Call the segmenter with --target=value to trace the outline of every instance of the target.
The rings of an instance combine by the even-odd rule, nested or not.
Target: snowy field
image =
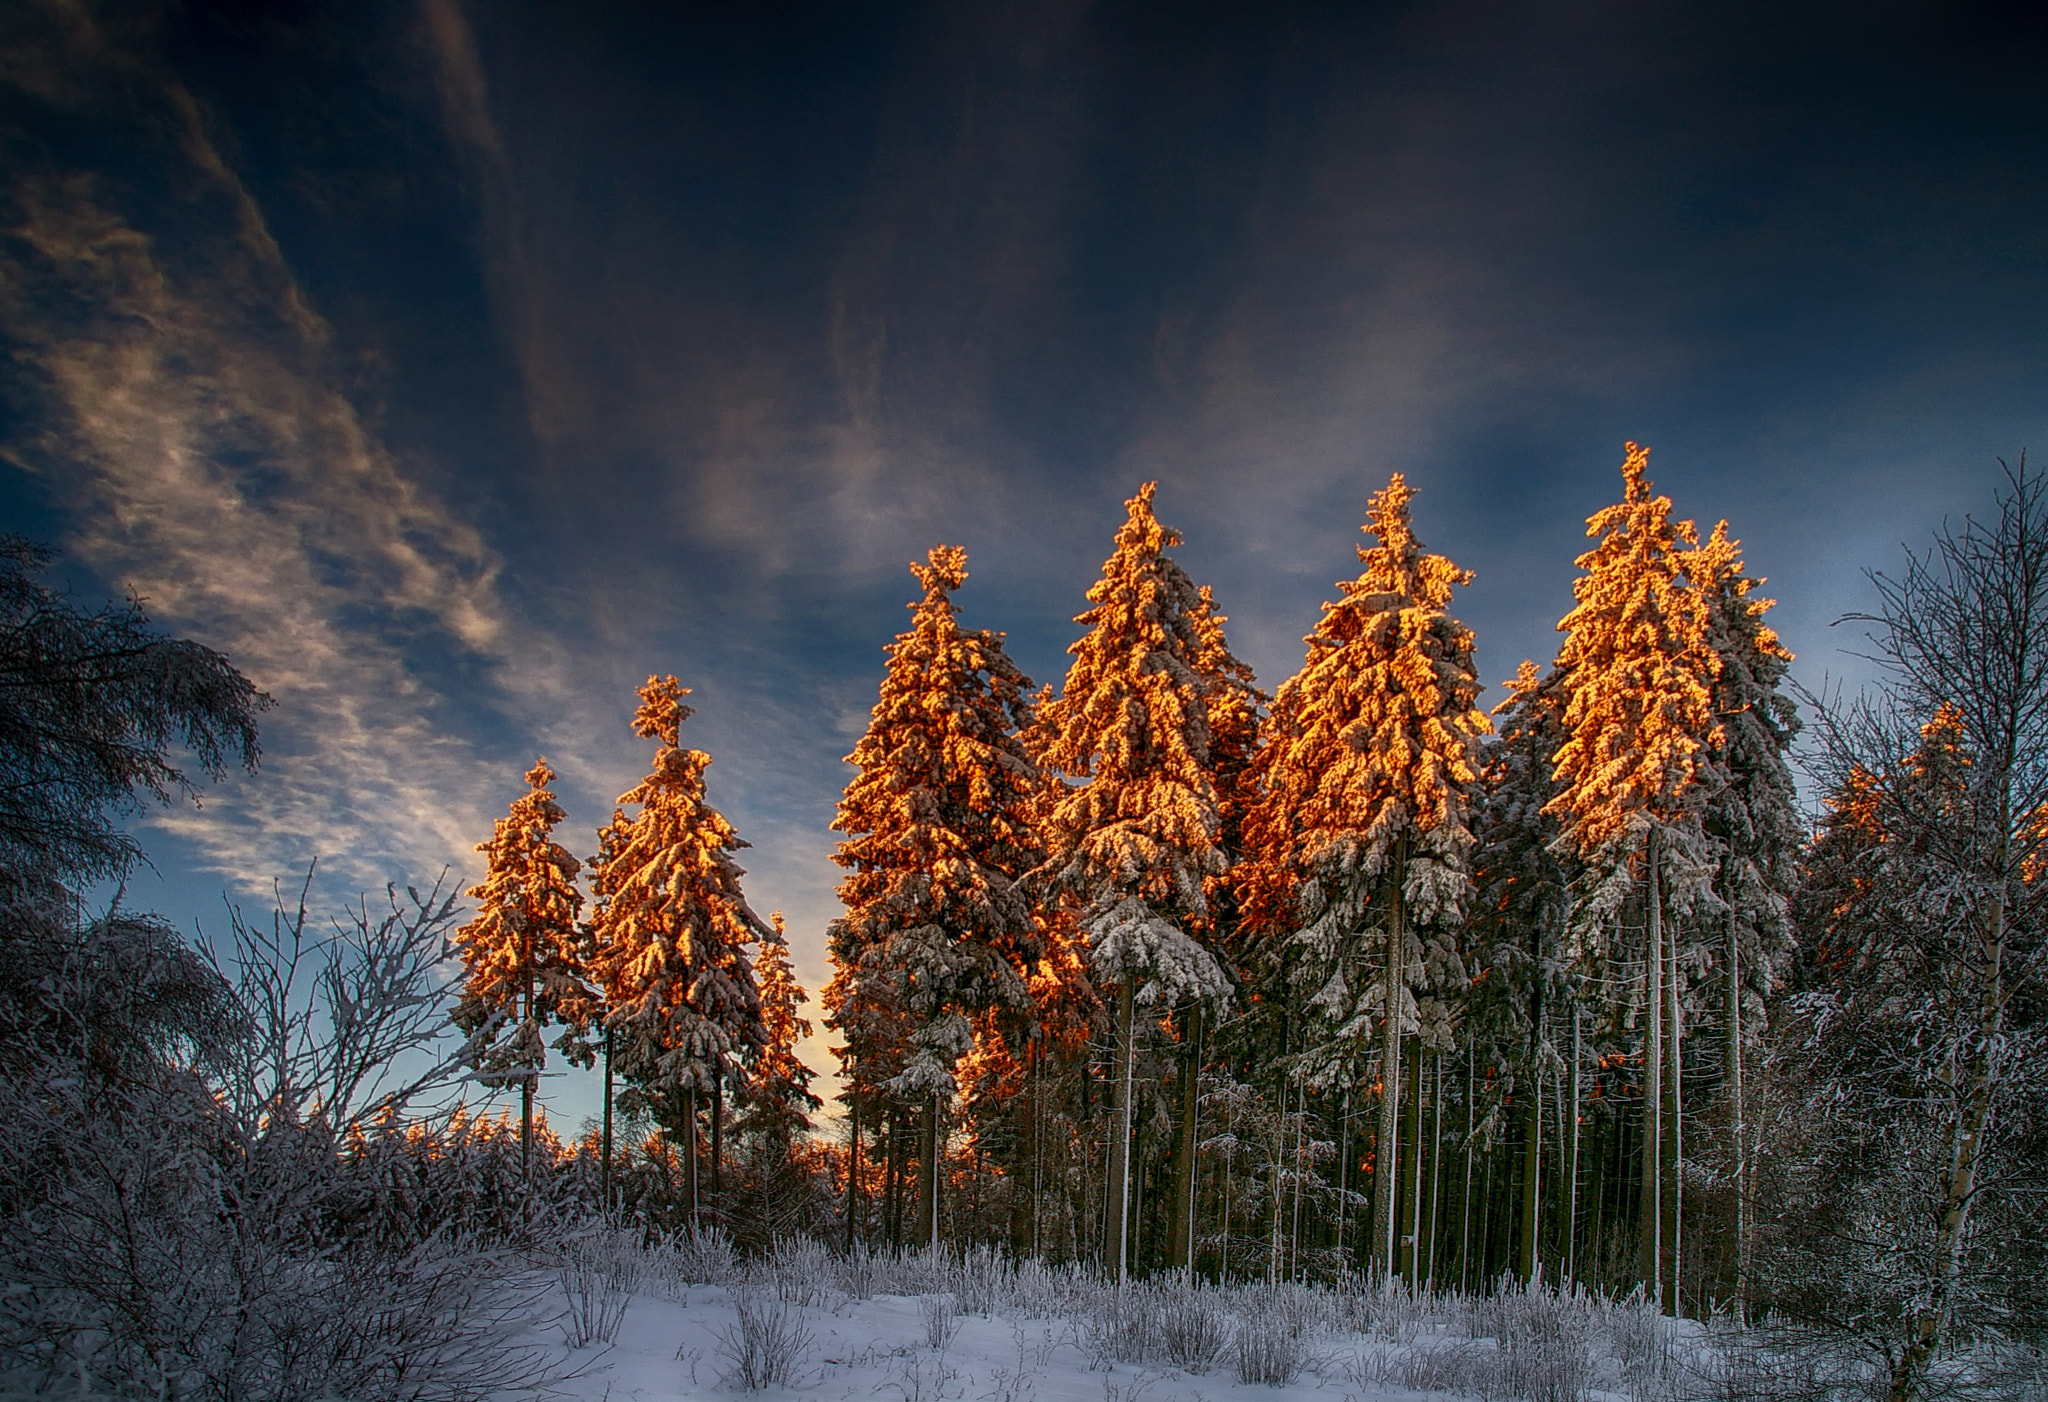
[[[885,1399],[889,1402],[1203,1402],[1230,1397],[1275,1402],[1442,1398],[1552,1402],[1633,1402],[1730,1393],[1744,1356],[1700,1324],[1662,1319],[1639,1303],[1514,1288],[1487,1298],[1258,1286],[1218,1289],[1158,1280],[1119,1290],[1079,1274],[988,1255],[839,1258],[812,1243],[787,1246],[763,1262],[598,1241],[584,1244],[552,1284],[550,1299],[562,1316],[531,1342],[552,1344],[559,1394],[592,1402],[738,1396]]]

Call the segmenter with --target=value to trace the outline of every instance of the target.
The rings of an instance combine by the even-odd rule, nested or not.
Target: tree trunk
[[[1397,862],[1389,904],[1388,946],[1381,1048],[1382,1088],[1374,1172],[1374,1243],[1376,1272],[1382,1285],[1390,1284],[1398,1271],[1397,1237],[1398,1155],[1402,1039],[1401,1018],[1406,969],[1407,938],[1400,879],[1401,863]]]
[[[1539,1256],[1541,1155],[1541,1105],[1540,1078],[1532,1068],[1525,1076],[1518,1108],[1522,1129],[1522,1167],[1520,1179],[1520,1216],[1515,1270],[1518,1277],[1526,1283],[1535,1279]]]
[[[1419,1038],[1413,1041],[1408,1052],[1407,1083],[1412,1091],[1403,1110],[1408,1123],[1404,1226],[1404,1275],[1411,1285],[1419,1285],[1421,1278],[1422,1248],[1422,1144],[1425,1110],[1422,1074],[1422,1046]]]
[[[1176,1192],[1171,1249],[1174,1261],[1192,1283],[1196,1240],[1195,1221],[1196,1212],[1199,1081],[1204,1027],[1202,1002],[1197,1001],[1189,1008],[1185,1022],[1184,1057],[1181,1072],[1181,1113],[1176,1146],[1175,1173]]]
[[[2004,998],[2002,960],[2006,938],[2006,903],[2003,889],[1996,897],[1979,933],[1979,988],[1977,1032],[1964,1065],[1965,1093],[1951,1127],[1951,1167],[1942,1216],[1933,1246],[1937,1286],[1914,1318],[1907,1343],[1894,1366],[1887,1402],[1914,1402],[1923,1394],[1929,1366],[1940,1342],[1960,1278],[1969,1217],[1977,1191],[1977,1165],[1983,1135],[1989,1123],[1995,1087],[1995,1058],[2002,1031]]]
[[[844,1252],[851,1256],[856,1240],[858,1210],[860,1199],[860,1137],[859,1102],[856,1095],[848,1093],[849,1134],[848,1172],[844,1211]]]
[[[939,1246],[940,1224],[939,1192],[941,1184],[939,1166],[943,1130],[942,1126],[943,1108],[940,1091],[934,1090],[929,1094],[925,1117],[923,1162],[921,1168],[919,1234],[928,1248],[935,1252]]]
[[[1473,1139],[1476,1132],[1475,1104],[1476,1084],[1475,1050],[1468,1044],[1467,1053],[1467,1082],[1465,1090],[1466,1121],[1464,1143],[1464,1175],[1461,1205],[1460,1242],[1460,1291],[1470,1289],[1469,1278],[1471,1236],[1472,1193],[1474,1178]]]
[[[1132,1122],[1134,999],[1133,981],[1128,975],[1119,991],[1115,1051],[1117,1059],[1111,1117],[1111,1137],[1107,1180],[1104,1255],[1104,1270],[1114,1281],[1126,1280],[1130,1210],[1130,1154]]]
[[[1642,1099],[1643,1168],[1641,1178],[1638,1275],[1645,1290],[1661,1312],[1664,1306],[1662,1255],[1662,1141],[1661,1137],[1663,1029],[1663,981],[1662,972],[1663,930],[1658,833],[1653,826],[1648,838],[1646,854],[1648,921],[1644,983],[1649,1021],[1644,1040],[1645,1081]]]
[[[1669,1002],[1668,1010],[1671,1171],[1670,1196],[1671,1246],[1670,1261],[1671,1291],[1668,1297],[1672,1314],[1682,1316],[1684,1312],[1683,1275],[1683,1171],[1684,1158],[1682,1081],[1683,1011],[1681,1006],[1677,952],[1677,928],[1674,922],[1669,933],[1666,954],[1666,978]]]
[[[1438,1247],[1441,1225],[1442,1153],[1443,1135],[1442,1131],[1443,1081],[1442,1053],[1440,1049],[1432,1055],[1433,1081],[1429,1188],[1427,1206],[1427,1225],[1428,1249],[1422,1275],[1424,1283],[1432,1286],[1436,1278]]]
[[[1744,1124],[1743,1055],[1739,955],[1739,926],[1732,908],[1728,914],[1726,964],[1726,1062],[1725,1091],[1728,1107],[1732,1155],[1733,1222],[1732,1227],[1733,1271],[1733,1307],[1738,1325],[1746,1319],[1747,1259],[1747,1169]]]
[[[613,1157],[613,1069],[612,1065],[613,1031],[608,1026],[605,1030],[604,1050],[602,1127],[600,1179],[600,1195],[604,1213],[608,1216],[613,1208],[611,1185]]]
[[[720,1077],[713,1087],[711,1110],[711,1199],[714,1211],[722,1220],[724,1213],[724,1201],[722,1176],[723,1158],[722,1130],[723,1126],[723,1068],[719,1067]]]
[[[685,1193],[688,1219],[692,1226],[699,1225],[699,1201],[697,1089],[694,1084],[684,1092],[684,1108]]]
[[[1570,1067],[1571,1089],[1570,1105],[1571,1109],[1569,1163],[1569,1181],[1565,1254],[1565,1285],[1569,1287],[1577,1281],[1578,1206],[1580,1178],[1581,1106],[1581,1066],[1582,1050],[1581,1009],[1575,998],[1572,1008],[1572,1050]]]

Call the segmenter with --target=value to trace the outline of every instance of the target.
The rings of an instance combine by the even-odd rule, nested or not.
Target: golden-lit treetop
[[[493,837],[475,849],[486,856],[486,877],[465,893],[478,902],[477,916],[454,933],[455,945],[465,967],[464,991],[453,1016],[461,1029],[474,1034],[496,1020],[517,1024],[512,1037],[487,1053],[482,1061],[488,1080],[513,1079],[514,1070],[531,1075],[545,1057],[538,1030],[553,1021],[581,1028],[593,1014],[592,997],[579,976],[579,914],[583,899],[575,884],[581,863],[551,838],[564,813],[549,787],[555,775],[543,758],[524,776],[529,788],[494,825]]]
[[[622,808],[600,834],[600,853],[595,862],[592,968],[606,995],[607,1025],[619,1033],[613,1063],[644,1087],[713,1089],[737,1059],[751,1056],[764,1040],[758,989],[745,946],[768,929],[746,906],[732,852],[745,845],[706,797],[704,775],[710,756],[680,746],[680,725],[693,711],[680,700],[689,691],[671,676],[650,678],[641,690],[633,731],[659,743],[650,774],[617,800]]]
[[[1073,660],[1059,696],[1044,705],[1037,734],[1040,764],[1077,782],[1049,804],[1047,884],[1083,908],[1093,969],[1109,983],[1142,975],[1141,999],[1220,995],[1225,985],[1219,966],[1181,928],[1208,921],[1205,879],[1228,869],[1219,841],[1221,817],[1212,773],[1209,701],[1214,691],[1221,618],[1166,550],[1181,540],[1152,514],[1156,483],[1146,483],[1126,504],[1127,518],[1077,620],[1089,631],[1068,649]]]
[[[1634,851],[1653,825],[1679,823],[1689,811],[1706,748],[1718,740],[1711,689],[1720,665],[1708,638],[1708,611],[1701,590],[1686,576],[1687,554],[1699,544],[1691,521],[1672,521],[1670,498],[1654,494],[1646,475],[1648,450],[1632,442],[1626,445],[1624,500],[1589,517],[1587,534],[1599,542],[1575,562],[1584,573],[1573,585],[1577,605],[1557,626],[1567,635],[1558,659],[1569,694],[1555,773],[1564,787],[1548,807],[1565,825],[1565,837],[1582,853],[1614,846]]]
[[[1395,841],[1407,836],[1414,855],[1453,864],[1461,874],[1471,843],[1466,809],[1478,777],[1477,742],[1491,727],[1474,703],[1480,689],[1473,667],[1471,630],[1448,613],[1453,591],[1473,578],[1444,556],[1427,553],[1413,533],[1409,504],[1414,493],[1397,473],[1371,500],[1366,531],[1377,543],[1357,549],[1363,573],[1340,583],[1341,598],[1325,604],[1302,667],[1276,693],[1268,744],[1259,759],[1264,796],[1254,821],[1252,842],[1271,863],[1298,872],[1379,874]],[[1445,881],[1419,884],[1417,915],[1426,919],[1455,907],[1463,880],[1447,872]]]
[[[847,758],[855,770],[832,826],[846,835],[833,857],[848,873],[837,890],[846,912],[827,932],[835,972],[825,998],[830,1025],[846,1035],[851,1077],[862,1090],[888,1082],[896,1093],[950,1091],[952,1066],[971,1038],[963,1015],[990,1007],[1028,1003],[1024,969],[1039,953],[1029,905],[1014,880],[1037,859],[1030,810],[1037,774],[1018,733],[1030,720],[1029,681],[1008,657],[999,631],[962,629],[951,595],[967,578],[965,550],[940,544],[910,569],[925,593],[912,604],[913,625],[886,649],[888,663],[867,731]]]
[[[1258,796],[1246,821],[1246,847],[1255,854],[1245,886],[1251,918],[1266,935],[1286,938],[1293,950],[1290,976],[1308,989],[1314,1014],[1299,1072],[1316,1085],[1361,1075],[1392,995],[1401,1026],[1443,1032],[1435,1003],[1417,1003],[1413,989],[1422,983],[1462,983],[1463,970],[1447,938],[1420,939],[1418,926],[1456,917],[1469,890],[1472,837],[1468,818],[1478,779],[1477,740],[1491,728],[1477,708],[1472,632],[1447,611],[1454,591],[1472,578],[1447,558],[1427,553],[1413,533],[1408,484],[1398,473],[1370,501],[1361,575],[1338,583],[1339,599],[1325,603],[1300,670],[1279,687],[1257,762]],[[1390,882],[1398,883],[1410,919],[1395,920]]]
[[[786,1138],[809,1127],[808,1114],[823,1104],[808,1088],[815,1073],[797,1056],[797,1046],[812,1033],[811,1023],[800,1015],[807,995],[796,979],[789,956],[785,924],[780,910],[771,913],[772,936],[761,939],[754,962],[760,993],[764,1041],[754,1063],[745,1096],[745,1108],[750,1121]]]

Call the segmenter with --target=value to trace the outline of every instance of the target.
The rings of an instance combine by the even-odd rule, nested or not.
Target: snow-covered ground
[[[723,1283],[692,1282],[673,1254],[658,1250],[574,1277],[575,1292],[552,1296],[566,1316],[544,1330],[568,1374],[552,1385],[563,1395],[592,1402],[747,1396],[930,1402],[1329,1402],[1461,1397],[1636,1402],[1679,1395],[1681,1381],[1702,1382],[1723,1357],[1698,1325],[1663,1320],[1641,1304],[1514,1288],[1490,1297],[1388,1295],[1290,1286],[1193,1289],[1157,1281],[1122,1291],[1080,1275],[986,1257],[876,1261],[852,1271],[820,1248],[804,1245],[764,1262],[736,1263]],[[607,1303],[618,1315],[613,1338],[562,1351],[580,1304],[586,1317]],[[763,1387],[747,1387],[749,1369],[774,1375]]]

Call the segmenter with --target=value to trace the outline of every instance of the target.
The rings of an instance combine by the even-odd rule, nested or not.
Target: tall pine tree
[[[1423,1024],[1415,990],[1426,983],[1462,983],[1462,967],[1450,932],[1469,892],[1473,839],[1467,817],[1478,786],[1477,740],[1491,728],[1473,704],[1480,689],[1473,668],[1471,631],[1449,613],[1452,594],[1472,577],[1443,556],[1426,553],[1411,527],[1411,490],[1399,473],[1371,500],[1366,531],[1377,543],[1357,550],[1364,569],[1322,613],[1302,667],[1276,694],[1259,763],[1261,794],[1247,822],[1249,844],[1285,901],[1273,917],[1291,930],[1314,1019],[1313,1039],[1300,1060],[1302,1079],[1319,1085],[1365,1081],[1376,1041],[1382,1089],[1372,1245],[1375,1268],[1387,1279],[1397,1270],[1395,1213],[1403,1038]]]
[[[583,978],[581,934],[577,922],[583,899],[575,884],[581,863],[551,837],[565,815],[549,787],[555,776],[543,757],[524,777],[530,788],[495,825],[492,839],[476,847],[486,858],[486,877],[465,893],[479,903],[476,917],[456,931],[453,941],[466,969],[462,992],[452,1017],[460,1029],[479,1041],[478,1077],[485,1085],[517,1085],[520,1091],[522,1171],[530,1171],[535,1085],[545,1063],[544,1029],[553,1022],[570,1028],[558,1045],[580,1060],[588,1057],[571,1041],[594,1015],[594,999]]]
[[[833,857],[849,873],[838,889],[846,913],[827,933],[836,972],[828,1000],[834,1027],[846,1033],[849,1077],[923,1112],[923,1160],[919,1236],[936,1246],[939,1232],[939,1162],[957,1063],[973,1043],[972,1015],[991,1008],[1028,1006],[1027,967],[1038,958],[1038,938],[1029,903],[1015,882],[1037,857],[1028,811],[1038,774],[1018,736],[1030,721],[1029,682],[1007,655],[999,631],[962,629],[952,597],[967,579],[965,550],[937,545],[912,571],[925,593],[913,604],[913,626],[887,649],[887,668],[867,732],[847,759],[858,771],[848,786],[832,826],[846,835]],[[885,1081],[875,1081],[878,1052],[891,1071]]]
[[[1720,664],[1712,693],[1720,738],[1709,750],[1704,827],[1715,861],[1714,887],[1724,928],[1720,953],[1724,1034],[1721,1098],[1726,1121],[1732,1219],[1729,1224],[1732,1293],[1739,1311],[1745,1298],[1749,1236],[1749,1147],[1745,1116],[1745,1062],[1761,1033],[1764,1004],[1793,953],[1789,905],[1799,880],[1798,860],[1806,835],[1788,754],[1801,726],[1793,701],[1783,693],[1792,656],[1762,619],[1773,601],[1751,596],[1760,580],[1744,576],[1739,543],[1729,539],[1725,520],[1688,560],[1687,571],[1704,596],[1708,612],[1708,640]]]
[[[774,932],[746,905],[733,852],[746,845],[706,797],[704,774],[711,757],[680,745],[680,725],[693,711],[680,700],[689,692],[672,676],[648,678],[633,725],[635,734],[658,743],[650,775],[618,799],[621,808],[600,835],[600,854],[595,860],[592,969],[604,992],[614,1065],[629,1083],[634,1103],[650,1110],[684,1145],[688,1211],[698,1213],[698,1096],[722,1093],[768,1039],[747,945]]]
[[[1560,821],[1545,809],[1558,792],[1554,762],[1563,739],[1565,675],[1556,669],[1541,674],[1526,660],[1508,686],[1510,695],[1496,710],[1500,735],[1487,749],[1479,883],[1481,895],[1475,952],[1487,975],[1475,991],[1474,1017],[1499,1041],[1512,1072],[1510,1081],[1523,1161],[1514,1269],[1526,1281],[1536,1275],[1540,1233],[1543,1085],[1555,1070],[1567,1070],[1573,1087],[1572,1145],[1564,1145],[1568,1187],[1565,1197],[1567,1273],[1572,1273],[1571,1242],[1576,1226],[1575,1200],[1581,1012],[1571,977],[1578,957],[1570,937],[1570,863],[1557,849]],[[1568,1005],[1574,1034],[1569,1054],[1559,1055],[1551,1035],[1551,1012],[1559,1002]]]
[[[1116,1064],[1104,1268],[1121,1279],[1130,1267],[1134,1048],[1137,1007],[1157,1016],[1188,1000],[1223,998],[1230,985],[1217,959],[1191,932],[1211,922],[1206,883],[1227,870],[1211,757],[1210,698],[1217,693],[1214,609],[1166,550],[1181,541],[1152,514],[1156,483],[1147,483],[1126,503],[1127,519],[1077,621],[1090,630],[1068,650],[1074,658],[1060,694],[1042,708],[1039,762],[1076,783],[1052,803],[1046,826],[1047,857],[1039,879],[1078,912],[1095,986],[1116,989]]]
[[[1644,1092],[1639,1268],[1642,1284],[1661,1305],[1666,1299],[1665,1203],[1666,1035],[1675,976],[1667,926],[1672,912],[1688,909],[1708,884],[1710,871],[1701,819],[1701,773],[1720,737],[1711,704],[1719,662],[1709,642],[1706,599],[1685,573],[1687,553],[1699,544],[1691,522],[1672,520],[1670,498],[1654,494],[1646,474],[1648,450],[1629,442],[1623,467],[1625,499],[1589,517],[1587,534],[1599,542],[1576,561],[1583,574],[1573,585],[1577,605],[1558,626],[1567,635],[1557,663],[1566,680],[1565,736],[1554,769],[1563,789],[1548,806],[1564,825],[1559,844],[1586,870],[1586,895],[1575,913],[1580,927],[1616,964],[1625,956],[1612,944],[1622,907],[1641,881],[1645,916],[1639,1008],[1648,1014],[1643,1036]]]

